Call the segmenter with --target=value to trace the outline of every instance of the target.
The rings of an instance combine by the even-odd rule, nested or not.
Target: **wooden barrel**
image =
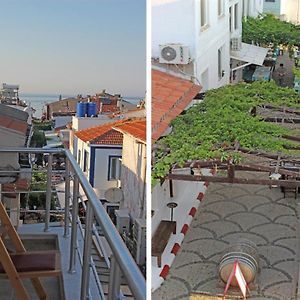
[[[222,281],[226,283],[233,269],[234,263],[237,260],[240,268],[242,272],[247,283],[248,284],[254,280],[259,268],[258,264],[259,260],[255,244],[248,240],[244,239],[240,239],[224,251],[221,257],[219,265],[219,275]],[[231,284],[233,286],[237,286],[236,280],[234,279]]]

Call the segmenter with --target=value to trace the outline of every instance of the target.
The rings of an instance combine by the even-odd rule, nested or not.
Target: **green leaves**
[[[272,43],[276,48],[280,44],[291,47],[293,45],[300,45],[300,27],[287,22],[282,21],[272,15],[268,14],[258,18],[248,18],[243,20],[243,31],[242,35],[243,37],[243,41],[251,44],[252,42],[267,46]]]
[[[299,95],[291,89],[281,88],[272,82],[255,82],[251,84],[242,83],[237,85],[229,85],[215,90],[207,91],[204,102],[190,108],[185,114],[178,117],[172,122],[173,132],[169,135],[161,139],[158,143],[171,151],[165,157],[160,150],[156,155],[156,163],[153,167],[153,178],[163,178],[174,164],[182,165],[189,160],[218,158],[224,160],[229,158],[233,159],[234,163],[240,163],[241,157],[239,153],[226,152],[226,148],[232,146],[237,142],[244,148],[251,150],[262,150],[266,151],[288,153],[284,146],[297,145],[293,142],[289,142],[280,138],[283,134],[300,135],[300,131],[292,131],[276,124],[263,122],[259,117],[252,117],[249,112],[251,108],[264,104],[271,104],[274,106],[282,106],[300,108],[299,102]]]

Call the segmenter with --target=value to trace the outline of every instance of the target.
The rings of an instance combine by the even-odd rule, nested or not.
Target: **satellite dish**
[[[106,190],[104,195],[106,200],[109,202],[118,203],[122,201],[123,199],[123,191],[121,189],[114,187]]]
[[[168,61],[172,61],[176,58],[177,54],[175,49],[169,46],[167,46],[162,49],[161,54],[164,60]]]

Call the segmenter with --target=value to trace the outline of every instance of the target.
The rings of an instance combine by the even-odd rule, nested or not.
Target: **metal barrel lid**
[[[222,281],[226,283],[233,269],[234,263],[237,259],[240,268],[248,285],[250,283],[255,279],[259,266],[259,258],[256,247],[254,243],[248,240],[240,239],[226,249],[221,256],[219,267],[219,275]],[[235,278],[230,284],[234,286],[238,286]]]

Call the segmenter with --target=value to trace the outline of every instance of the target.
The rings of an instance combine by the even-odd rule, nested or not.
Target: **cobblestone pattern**
[[[298,268],[296,253],[297,203],[293,198],[284,198],[279,188],[272,188],[261,186],[218,184],[211,184],[186,236],[181,248],[177,255],[166,280],[161,287],[153,293],[153,300],[169,300],[188,299],[192,291],[205,292],[213,295],[222,294],[224,290],[224,284],[218,279],[218,265],[223,251],[233,242],[240,238],[245,238],[254,242],[257,246],[260,259],[260,269],[255,281],[250,287],[250,299],[266,299],[281,300],[292,299],[295,294]],[[230,293],[236,294],[237,291],[231,288]],[[263,175],[253,174],[250,175],[257,177]]]

